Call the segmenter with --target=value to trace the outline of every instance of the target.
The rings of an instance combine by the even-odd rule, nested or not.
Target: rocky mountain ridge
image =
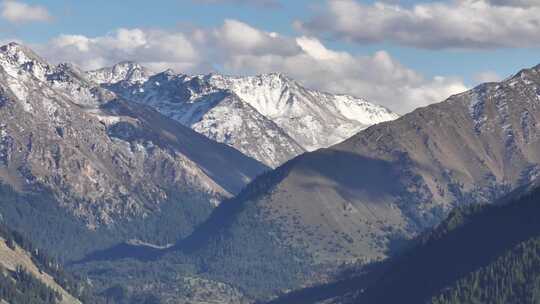
[[[334,95],[304,88],[297,82],[279,73],[242,77],[226,76],[217,74],[199,75],[194,76],[182,74],[177,74],[170,70],[150,76],[144,67],[132,62],[124,62],[108,68],[87,72],[89,78],[127,99],[150,105],[165,115],[174,119],[204,135],[219,142],[223,142],[272,167],[276,167],[288,160],[304,152],[330,146],[347,138],[370,125],[399,117],[387,109],[370,103],[364,100],[344,95]]]

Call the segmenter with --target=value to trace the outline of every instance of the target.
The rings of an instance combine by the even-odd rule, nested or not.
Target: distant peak
[[[289,78],[286,75],[280,72],[271,72],[269,73],[261,74],[261,76],[280,78]]]
[[[31,61],[39,62],[46,65],[46,61],[39,56],[32,50],[26,46],[23,45],[16,42],[11,42],[7,44],[0,47],[0,53],[5,55],[7,57],[12,59],[16,62],[22,64]]]
[[[6,52],[7,51],[19,49],[21,50],[27,48],[22,45],[16,42],[11,42],[9,43],[4,45],[0,47],[0,50],[2,50],[2,52]]]
[[[499,82],[496,81],[494,82],[483,83],[474,88],[475,91],[480,91],[485,90],[487,84],[505,84],[513,86],[520,83],[527,85],[532,82],[536,82],[537,77],[540,73],[540,64],[529,68],[525,68]]]
[[[168,69],[162,72],[162,73],[166,75],[176,75],[175,71],[171,69]]]
[[[167,79],[169,80],[185,76],[185,75],[180,73],[180,74],[171,69],[166,69],[168,70],[165,70],[156,74],[152,75],[152,79],[163,79],[161,80]]]
[[[79,73],[81,73],[81,69],[79,67],[72,63],[68,62],[62,62],[57,65],[58,69],[63,70],[71,70],[76,71]]]
[[[134,61],[123,61],[116,64],[111,68],[111,72],[114,74],[120,75],[124,77],[129,78],[136,71],[143,74],[149,74],[146,68]]]
[[[58,74],[58,72],[66,74],[71,74],[71,75],[81,79],[81,78],[85,78],[84,73],[79,67],[72,63],[66,62],[65,62],[57,64],[55,70]]]
[[[268,82],[276,84],[287,85],[285,86],[294,85],[302,86],[294,79],[283,73],[277,72],[273,72],[269,73],[261,74],[256,76],[254,76],[264,82]]]
[[[134,61],[122,61],[112,66],[92,71],[87,72],[87,75],[94,81],[98,83],[108,83],[110,84],[125,81],[132,83],[139,82],[144,82],[153,74],[140,64]]]
[[[122,68],[139,69],[144,69],[138,62],[132,61],[121,61],[113,66],[113,70],[115,68]]]
[[[259,75],[259,77],[263,77],[279,79],[286,81],[293,81],[293,79],[287,75],[283,73],[279,72],[270,72],[272,73],[268,73]]]

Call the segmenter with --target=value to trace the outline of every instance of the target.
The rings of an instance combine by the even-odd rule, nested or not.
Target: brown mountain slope
[[[215,213],[214,224],[210,222],[191,238],[184,246],[204,250],[209,247],[199,240],[215,235],[209,228],[221,230],[223,237],[212,244],[212,248],[227,248],[236,243],[234,234],[243,235],[242,218],[271,225],[277,232],[270,233],[277,246],[299,249],[313,258],[313,264],[358,261],[362,262],[385,257],[401,238],[409,238],[441,221],[453,206],[479,202],[489,202],[519,185],[529,181],[537,175],[540,159],[539,122],[540,116],[540,66],[520,72],[504,82],[484,84],[470,91],[453,96],[444,102],[419,109],[396,120],[373,126],[336,146],[300,156],[275,171],[280,173],[265,175],[255,181],[250,188]],[[216,217],[220,214],[226,217],[227,228],[219,228]]]
[[[439,222],[454,205],[478,202],[488,202],[537,175],[540,158],[539,128],[536,123],[540,118],[540,100],[538,96],[540,81],[539,67],[519,73],[505,82],[484,84],[470,91],[450,97],[447,101],[417,110],[395,121],[377,125],[330,149],[316,152],[300,159],[285,179],[277,185],[271,196],[272,201],[284,203],[293,208],[302,209],[300,222],[309,227],[322,224],[329,241],[336,236],[332,232],[336,230],[349,236],[354,242],[341,242],[344,247],[367,256],[383,254],[396,233],[408,237]],[[334,258],[326,249],[314,248],[314,252]],[[268,208],[275,208],[274,204],[268,204]]]
[[[40,270],[33,260],[31,254],[25,251],[17,245],[14,245],[12,249],[7,245],[5,240],[0,237],[0,267],[8,271],[13,272],[19,267],[20,267],[33,276],[48,287],[57,292],[61,295],[61,304],[81,304],[81,302],[66,291],[63,287],[58,284],[52,276]]]

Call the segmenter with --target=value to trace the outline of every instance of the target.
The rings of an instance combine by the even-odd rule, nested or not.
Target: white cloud
[[[45,45],[36,46],[39,52],[45,57],[55,61],[68,61],[78,64],[84,69],[93,69],[114,64],[126,60],[134,60],[139,61],[156,70],[170,68],[181,70],[189,70],[199,64],[199,56],[189,38],[183,33],[169,32],[158,30],[126,29],[122,28],[104,36],[91,38],[81,35],[60,35]]]
[[[459,0],[440,2],[419,3],[411,7],[406,7],[390,3],[376,2],[372,4],[365,4],[352,0],[328,0],[325,9],[317,16],[306,22],[296,21],[297,28],[311,35],[336,38],[363,44],[370,43],[391,42],[403,45],[431,49],[454,48],[472,48],[525,47],[540,46],[540,6],[533,5],[539,0]]]
[[[431,79],[426,79],[416,72],[405,67],[395,60],[386,51],[380,51],[370,56],[355,56],[345,52],[338,52],[328,49],[318,39],[306,37],[299,37],[296,42],[301,46],[302,51],[294,55],[288,56],[266,55],[261,56],[253,55],[241,55],[231,56],[225,64],[226,70],[235,73],[245,73],[249,74],[276,71],[282,71],[310,87],[336,93],[346,93],[367,98],[401,113],[405,113],[417,107],[444,100],[449,95],[467,90],[465,86],[461,80],[456,78],[438,77]]]
[[[221,53],[225,52],[229,55],[240,54],[246,54],[267,55],[269,54],[285,56],[297,53],[300,49],[293,39],[274,33],[265,32],[250,26],[240,21],[228,19],[224,21],[224,25],[219,28],[206,32],[206,41],[211,44],[216,46]]]
[[[13,0],[5,0],[0,3],[0,14],[2,18],[12,23],[17,23],[17,24],[33,22],[47,22],[52,20],[52,17],[46,8],[42,6],[36,5],[31,5],[21,2]]]
[[[192,73],[205,73],[215,70],[229,74],[254,74],[274,72],[282,72],[310,87],[336,93],[345,93],[363,97],[402,113],[407,112],[417,107],[440,101],[452,94],[466,90],[461,79],[445,77],[426,78],[396,61],[386,51],[380,51],[371,55],[361,56],[346,52],[329,49],[319,39],[307,36],[289,37],[257,29],[247,24],[234,20],[226,20],[222,26],[211,29],[195,29],[189,32],[171,32],[156,30],[132,29],[119,29],[107,35],[99,37],[89,37],[78,35],[62,35],[44,45],[35,46],[43,56],[54,62],[63,61],[71,61],[86,69],[93,69],[114,64],[120,61],[129,60],[137,61],[156,71],[172,68],[179,72]]]

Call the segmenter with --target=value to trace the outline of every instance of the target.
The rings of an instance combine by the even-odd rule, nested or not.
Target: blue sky
[[[309,17],[309,8],[323,1],[296,0],[292,1],[283,1],[281,7],[271,8],[231,3],[218,4],[210,3],[199,3],[189,0],[163,0],[154,2],[139,0],[127,0],[109,1],[105,0],[83,1],[52,0],[44,1],[30,1],[23,1],[31,5],[40,5],[48,8],[55,19],[46,25],[38,24],[13,25],[5,21],[1,22],[2,27],[9,28],[11,33],[32,41],[41,42],[63,33],[73,33],[94,36],[102,35],[118,27],[156,27],[170,29],[191,25],[208,27],[220,25],[227,18],[240,20],[262,29],[290,34],[294,31],[290,23],[299,18]]]
[[[527,14],[518,10],[537,10],[536,6],[529,6],[526,0],[480,0],[379,2],[389,9],[397,8],[395,18],[387,20],[376,15],[383,10],[376,3],[356,0],[311,0],[277,1],[279,5],[256,4],[262,0],[219,0],[107,1],[103,0],[85,1],[52,0],[44,1],[22,0],[0,1],[4,10],[12,3],[22,4],[28,10],[38,8],[46,11],[47,15],[19,20],[13,15],[0,17],[0,41],[16,39],[34,46],[52,61],[72,60],[84,67],[95,67],[112,64],[114,60],[130,59],[146,62],[159,69],[170,62],[178,72],[208,72],[215,70],[226,73],[249,73],[266,72],[283,67],[284,71],[274,71],[291,74],[309,85],[326,90],[365,96],[388,106],[402,93],[384,96],[385,86],[367,79],[370,73],[367,69],[376,63],[366,63],[362,56],[375,60],[377,52],[382,51],[390,57],[394,67],[386,69],[387,73],[405,73],[405,69],[416,73],[395,78],[373,68],[379,81],[394,81],[405,88],[414,87],[415,91],[407,92],[407,98],[442,98],[431,92],[420,91],[436,89],[432,82],[441,81],[436,86],[448,85],[459,91],[458,79],[464,87],[470,87],[483,80],[496,80],[511,75],[520,69],[540,63],[537,37],[514,24],[504,21],[504,15]],[[145,52],[129,50],[124,53],[120,50],[98,45],[100,52],[110,51],[115,57],[104,55],[98,60],[91,60],[91,54],[79,57],[71,50],[50,44],[59,37],[69,35],[89,38],[115,36],[116,30],[121,29],[152,31],[184,34],[195,50],[191,53],[201,54],[192,65],[189,61],[191,57],[178,54],[162,62],[153,56],[149,59]],[[297,72],[302,65],[289,62],[297,60],[279,50],[279,43],[287,45],[299,37],[310,37],[321,43],[327,49],[337,53],[343,52],[356,58],[339,61],[356,64],[365,71],[355,72],[345,66],[335,73],[346,71],[350,77],[332,80],[333,84],[326,85],[323,79],[308,79],[311,71]],[[280,42],[270,42],[241,58],[235,55],[236,48],[222,44],[218,33],[227,34],[223,28],[226,20],[232,20],[262,33],[277,33],[285,39]],[[460,10],[469,10],[474,4],[483,15],[468,17],[480,19],[471,21],[471,36],[467,36],[468,28],[457,19],[426,21],[419,17],[408,17],[401,11],[410,10],[409,15],[419,5],[426,5],[433,16],[460,14]],[[428,101],[417,102],[407,101],[408,105],[393,106],[403,112]],[[291,59],[286,63],[268,59],[270,55]],[[204,32],[204,44],[193,37],[197,31]],[[257,62],[254,54],[271,62],[264,66]],[[366,11],[375,18],[367,21],[360,20]],[[475,29],[473,22],[486,24],[486,28]],[[524,15],[524,21],[534,22],[534,15]],[[446,32],[452,32],[453,21],[459,29],[447,37]],[[485,32],[489,33],[488,38],[477,38]],[[354,77],[359,75],[358,83],[354,83]],[[436,76],[444,76],[444,80],[437,80]],[[350,17],[352,21],[339,23]],[[428,6],[441,4],[442,8]],[[345,15],[350,7],[351,16]],[[409,38],[419,32],[419,37]]]

